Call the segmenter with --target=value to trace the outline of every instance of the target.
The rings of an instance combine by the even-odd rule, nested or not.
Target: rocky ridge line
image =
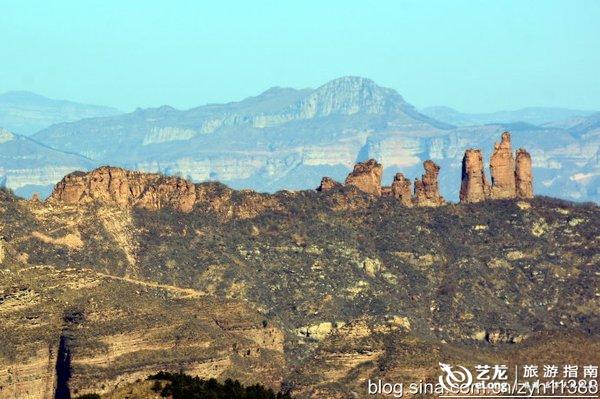
[[[104,166],[88,173],[76,172],[67,175],[56,186],[48,201],[69,204],[79,204],[97,201],[114,204],[122,208],[137,207],[153,210],[170,208],[183,212],[191,212],[197,205],[228,215],[251,217],[264,209],[276,209],[278,205],[276,196],[260,194],[250,190],[235,191],[219,183],[195,184],[178,177],[169,177],[158,174],[136,172],[114,167]],[[490,199],[533,199],[531,160],[530,154],[522,148],[518,150],[515,157],[512,153],[509,132],[504,132],[500,143],[496,145],[490,163],[492,183],[488,183],[485,175],[482,155],[479,149],[467,149],[463,161],[460,203],[475,203]],[[390,186],[382,186],[383,166],[374,159],[357,163],[342,184],[328,177],[324,177],[316,191],[339,191],[346,187],[352,187],[367,194],[378,197],[382,196],[396,198],[403,206],[436,207],[446,203],[439,190],[439,179],[440,167],[430,159],[423,163],[425,173],[414,181],[413,188],[410,180],[401,173],[396,174]]]

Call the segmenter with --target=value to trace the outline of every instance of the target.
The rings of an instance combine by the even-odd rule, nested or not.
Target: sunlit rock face
[[[482,154],[479,149],[470,149],[465,152],[462,165],[462,181],[460,193],[460,202],[475,203],[483,201],[489,197],[490,188],[486,180]]]
[[[532,160],[530,155],[525,149],[519,149],[516,154],[515,180],[516,186],[516,195],[518,198],[527,199],[533,198],[533,187],[532,164]]]
[[[417,206],[425,206],[436,207],[444,204],[445,202],[444,198],[440,195],[438,179],[440,168],[437,164],[430,160],[426,160],[423,165],[425,172],[420,179],[415,179],[414,188],[414,201]]]
[[[371,159],[365,162],[356,164],[353,171],[348,176],[346,179],[345,184],[357,187],[360,190],[373,195],[380,196],[381,194],[381,181],[383,170],[383,166],[373,159]]]
[[[496,143],[494,147],[494,151],[490,160],[490,168],[492,179],[492,185],[490,195],[492,199],[502,199],[513,198],[516,196],[515,177],[515,162],[512,150],[510,133],[503,132],[500,143]]]

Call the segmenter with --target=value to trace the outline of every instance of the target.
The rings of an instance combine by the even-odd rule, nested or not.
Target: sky
[[[531,106],[550,106],[595,110],[600,110],[600,0],[571,0],[407,1],[309,1],[164,1],[144,0],[60,1],[0,0],[0,91],[29,90],[49,97],[117,107],[125,111],[168,104],[183,109],[210,103],[235,101],[258,94],[273,86],[302,88],[319,86],[334,78],[349,75],[368,77],[383,86],[394,88],[416,107],[446,105],[464,112],[487,112]]]

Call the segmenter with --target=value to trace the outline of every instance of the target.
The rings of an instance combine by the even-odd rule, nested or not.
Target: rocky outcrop
[[[462,162],[462,180],[460,192],[460,202],[469,203],[475,203],[483,201],[488,198],[490,189],[485,176],[483,158],[480,149],[467,149]]]
[[[228,217],[233,216],[244,218],[255,216],[266,209],[278,209],[277,199],[273,196],[264,195],[248,190],[236,192],[219,183],[209,183],[195,184],[178,177],[169,177],[158,174],[135,172],[119,168],[104,166],[88,173],[80,172],[74,172],[64,177],[57,185],[48,200],[50,203],[81,204],[96,202],[116,205],[122,208],[137,207],[152,210],[169,208],[184,212],[191,212],[195,207],[215,211]]]
[[[391,195],[396,198],[404,205],[409,207],[413,205],[411,187],[411,181],[407,178],[401,173],[397,173],[394,177],[391,187]]]
[[[464,203],[475,203],[490,199],[529,199],[533,198],[532,169],[532,162],[530,154],[525,149],[519,149],[514,157],[511,148],[511,137],[509,132],[503,132],[501,142],[495,144],[494,151],[490,160],[490,169],[492,177],[492,183],[491,188],[487,182],[483,166],[483,158],[479,149],[472,149],[466,150],[462,164],[462,180],[460,192],[460,201]]]
[[[357,163],[354,167],[354,169],[348,176],[345,181],[345,185],[351,185],[356,187],[362,191],[377,196],[381,196],[381,181],[383,170],[383,166],[373,159],[361,163]]]
[[[414,202],[417,206],[428,206],[433,207],[443,205],[445,202],[444,198],[440,195],[438,178],[440,167],[431,160],[427,160],[423,164],[425,170],[425,174],[423,174],[421,179],[415,179],[414,192],[415,195]]]
[[[492,179],[492,185],[490,194],[490,198],[495,199],[506,199],[515,198],[516,194],[515,177],[515,161],[512,152],[510,132],[504,132],[501,138],[501,142],[495,144],[494,151],[490,160],[490,168]]]
[[[68,175],[58,184],[51,196],[51,200],[59,200],[65,203],[74,204],[96,200],[107,203],[114,203],[122,207],[131,206],[137,206],[149,209],[159,209],[165,207],[170,207],[185,212],[191,211],[197,198],[196,188],[194,184],[176,177],[166,177],[156,174],[146,174],[113,167],[101,167],[89,173],[76,172]]]
[[[322,192],[330,191],[331,190],[341,188],[343,187],[343,185],[329,177],[323,177],[319,186],[316,190]]]
[[[525,199],[529,199],[533,198],[533,188],[532,165],[531,155],[524,149],[519,149],[516,153],[515,181],[516,187],[516,194],[517,198]]]

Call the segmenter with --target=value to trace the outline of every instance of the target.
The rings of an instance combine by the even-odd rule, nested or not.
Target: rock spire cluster
[[[353,186],[366,193],[377,196],[390,196],[398,199],[400,203],[408,207],[417,206],[426,206],[433,207],[443,205],[445,202],[444,198],[440,195],[438,178],[440,167],[432,161],[428,160],[423,163],[425,172],[420,179],[415,179],[413,191],[411,181],[400,172],[395,175],[391,186],[381,187],[381,178],[383,170],[383,166],[373,159],[356,164],[353,171],[349,174],[345,181],[345,186]],[[317,190],[320,191],[327,191],[336,188],[341,188],[342,185],[325,176]]]
[[[480,149],[468,149],[465,153],[462,164],[462,180],[460,194],[460,201],[464,203],[475,203],[484,201],[488,199],[528,199],[533,198],[532,163],[530,154],[524,149],[518,149],[515,157],[512,152],[511,137],[509,132],[503,132],[500,143],[496,143],[490,161],[491,185],[487,182],[483,165],[483,158]]]
[[[89,172],[75,172],[66,176],[56,186],[48,201],[70,204],[78,204],[98,201],[124,207],[137,207],[155,210],[167,207],[183,212],[190,212],[196,207],[215,209],[228,215],[237,214],[250,218],[262,209],[277,207],[277,197],[244,190],[234,197],[233,190],[217,183],[196,184],[177,177],[168,177],[156,174],[129,171],[124,169],[105,166]],[[462,164],[462,181],[460,191],[460,201],[464,203],[476,203],[491,199],[533,199],[532,170],[532,158],[526,150],[520,148],[513,156],[510,133],[504,132],[500,143],[496,143],[490,161],[491,184],[486,178],[482,153],[479,149],[466,149]],[[372,158],[363,162],[357,163],[342,184],[328,177],[324,177],[316,191],[339,190],[346,186],[377,197],[383,196],[395,198],[401,204],[407,207],[437,207],[447,203],[440,193],[439,175],[440,167],[430,159],[423,163],[424,172],[421,177],[414,180],[414,184],[402,173],[396,173],[390,186],[382,186],[383,166]]]

